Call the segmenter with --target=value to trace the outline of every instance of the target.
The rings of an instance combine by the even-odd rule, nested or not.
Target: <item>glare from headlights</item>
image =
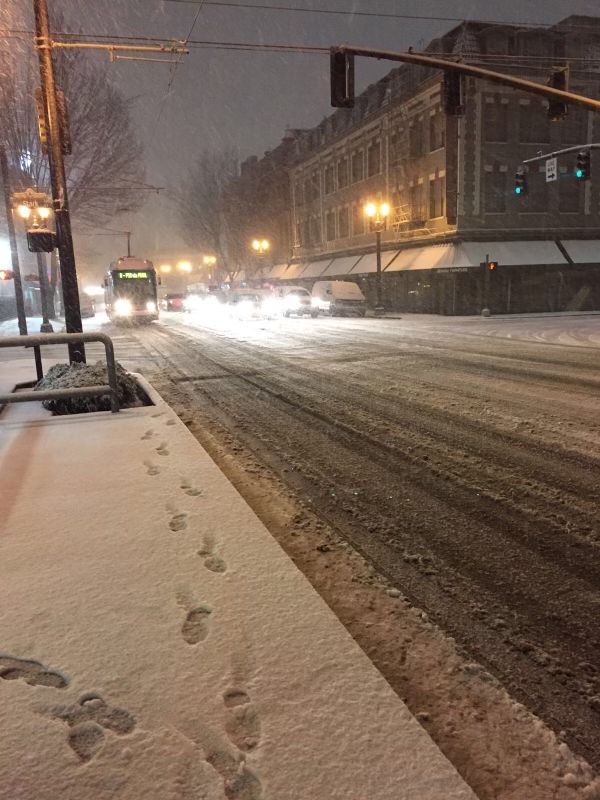
[[[274,315],[280,313],[282,309],[281,299],[276,297],[268,297],[263,300],[261,305],[263,313],[270,315]]]
[[[311,299],[311,303],[312,307],[314,307],[318,308],[320,304],[320,301],[318,297],[312,297]]]
[[[133,309],[131,301],[125,298],[120,298],[115,301],[114,308],[115,314],[119,316],[131,316]]]
[[[289,309],[298,309],[300,306],[300,298],[295,295],[291,295],[286,298],[286,304]]]
[[[237,309],[239,314],[243,316],[250,316],[254,309],[254,305],[253,301],[249,300],[241,300],[238,304]]]
[[[155,313],[157,309],[156,304],[154,301],[148,301],[146,304],[146,310],[151,313]]]

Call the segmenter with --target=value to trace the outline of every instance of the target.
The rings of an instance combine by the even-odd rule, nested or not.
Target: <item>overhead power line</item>
[[[368,17],[375,18],[458,23],[467,22],[496,25],[506,25],[518,27],[549,28],[555,23],[543,23],[531,21],[524,21],[488,19],[467,19],[461,17],[434,15],[405,14],[396,12],[372,11],[359,11],[344,9],[311,8],[304,6],[286,6],[282,5],[250,2],[248,3],[220,0],[171,0],[161,0],[165,2],[182,5],[197,5],[203,2],[203,5],[224,8],[258,10],[353,17]],[[569,25],[564,27],[583,29],[589,31],[589,26],[583,25]]]

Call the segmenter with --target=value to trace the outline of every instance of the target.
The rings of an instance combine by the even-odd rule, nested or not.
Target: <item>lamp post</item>
[[[376,291],[377,297],[375,309],[375,314],[382,314],[384,311],[382,287],[381,254],[381,232],[385,229],[387,218],[390,212],[390,207],[389,202],[367,202],[364,208],[365,214],[370,221],[372,227],[375,231],[376,235]]]
[[[23,193],[14,193],[13,200],[16,204],[17,213],[23,221],[28,232],[28,240],[31,234],[40,233],[43,237],[46,224],[51,215],[50,199],[44,194],[30,189]],[[42,252],[36,249],[39,283],[40,281],[40,294],[42,318],[40,333],[53,333],[53,327],[50,321],[50,317],[48,300],[49,286],[46,263]]]
[[[271,244],[269,240],[265,238],[259,239],[257,238],[252,240],[251,246],[254,251],[258,257],[259,262],[263,260],[266,253],[270,250]]]

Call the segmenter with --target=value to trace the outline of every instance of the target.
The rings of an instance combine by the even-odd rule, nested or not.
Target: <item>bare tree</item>
[[[228,186],[238,175],[238,161],[237,154],[232,148],[219,151],[204,150],[197,159],[177,198],[177,208],[179,215],[181,233],[187,244],[195,248],[211,250],[217,257],[222,270],[229,273],[235,268],[237,259],[232,246],[233,239],[231,227],[235,224],[235,215],[231,215],[232,209],[226,207],[226,195]]]
[[[89,54],[75,51],[59,51],[55,56],[57,84],[64,92],[69,116],[72,152],[66,159],[67,182],[74,230],[81,226],[101,226],[119,213],[139,210],[145,199],[142,149],[131,122],[130,103],[108,79],[107,69]],[[35,89],[39,82],[36,53],[22,40],[19,46],[0,50],[0,140],[5,148],[10,168],[11,191],[20,191],[34,185],[43,190],[49,189],[49,169],[47,156],[42,152],[35,108]],[[58,278],[57,260],[53,253],[51,286],[53,295]]]

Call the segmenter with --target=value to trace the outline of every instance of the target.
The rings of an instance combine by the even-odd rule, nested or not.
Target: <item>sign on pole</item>
[[[546,182],[556,181],[558,176],[557,173],[557,158],[553,157],[546,160],[545,164],[546,170]]]

